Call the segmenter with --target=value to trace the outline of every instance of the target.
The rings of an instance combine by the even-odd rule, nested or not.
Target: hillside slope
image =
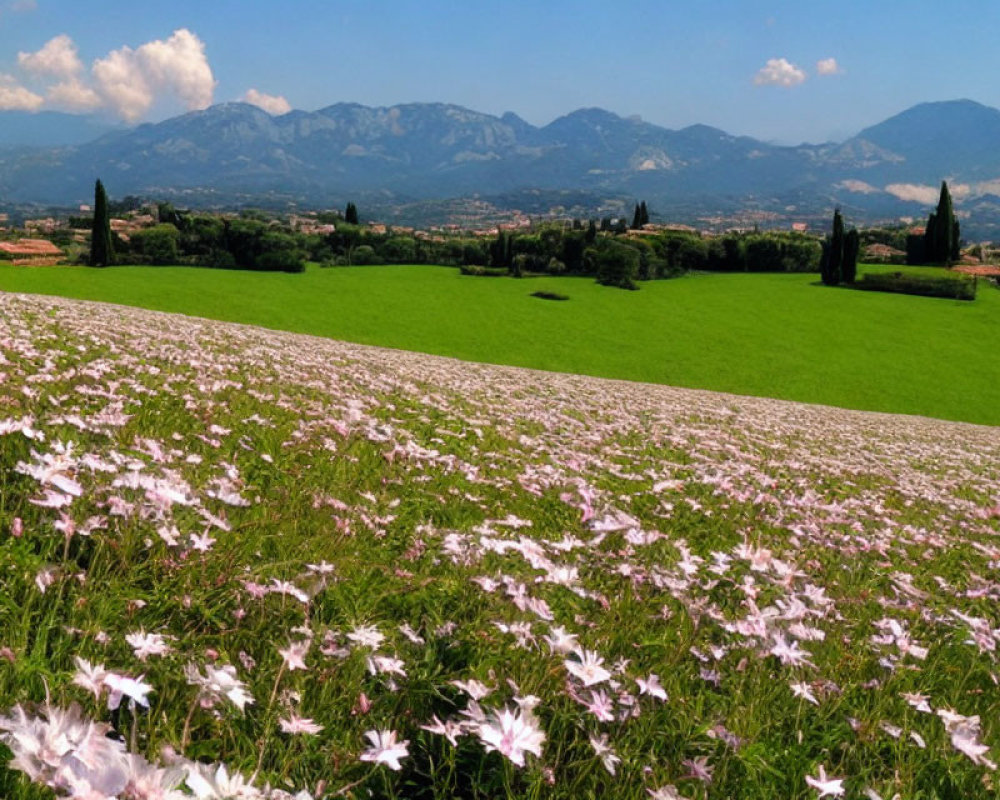
[[[0,569],[6,589],[0,615],[0,733],[18,760],[0,767],[0,796],[17,800],[40,797],[19,769],[78,796],[308,798],[350,793],[414,797],[815,797],[815,786],[882,795],[987,797],[1000,735],[994,658],[1000,521],[1000,429],[495,367],[99,304],[0,294]]]

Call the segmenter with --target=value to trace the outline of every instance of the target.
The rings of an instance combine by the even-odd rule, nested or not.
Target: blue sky
[[[0,0],[0,108],[94,111],[136,122],[156,119],[214,102],[248,98],[275,112],[288,107],[312,110],[344,100],[374,105],[440,100],[495,114],[510,110],[539,126],[580,107],[596,106],[672,128],[702,123],[776,142],[841,140],[918,102],[965,98],[1000,107],[1000,2],[901,2],[718,0],[603,2],[556,0],[420,0],[252,2],[248,0],[179,0],[129,5],[117,0]]]

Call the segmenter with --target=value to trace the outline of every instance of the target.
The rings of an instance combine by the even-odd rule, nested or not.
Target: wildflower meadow
[[[491,366],[95,303],[3,294],[0,308],[0,797],[21,800],[66,797],[106,800],[397,798],[985,798],[999,797],[1000,431],[996,428]]]

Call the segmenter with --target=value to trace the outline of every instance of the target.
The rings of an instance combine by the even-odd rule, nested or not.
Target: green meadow
[[[0,266],[0,290],[96,300],[484,362],[778,398],[867,410],[913,414],[1000,425],[1000,362],[994,348],[1000,337],[1000,290],[982,281],[974,303],[822,287],[815,274],[694,274],[675,280],[644,283],[637,293],[601,287],[588,278],[471,278],[445,267],[403,266],[309,269],[303,274],[258,273],[187,268],[129,267],[94,269],[79,267],[28,268]],[[569,295],[565,303],[531,297],[538,290]]]

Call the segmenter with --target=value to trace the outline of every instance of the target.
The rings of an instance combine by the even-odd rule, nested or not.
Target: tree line
[[[131,233],[127,240],[110,232],[107,197],[99,181],[95,193],[90,263],[97,266],[119,263],[162,265],[192,265],[233,269],[301,271],[308,260],[326,266],[382,264],[433,264],[457,266],[475,274],[524,276],[534,274],[591,276],[609,285],[633,288],[636,282],[677,276],[691,270],[726,271],[815,271],[822,251],[816,238],[796,233],[733,233],[706,239],[694,231],[665,230],[628,235],[628,229],[596,220],[537,224],[526,230],[502,230],[490,237],[446,233],[419,237],[409,232],[380,231],[347,220],[358,220],[356,205],[349,204],[344,214],[327,212],[317,215],[317,222],[333,222],[335,230],[328,234],[301,233],[258,212],[246,211],[235,217],[179,210],[168,203],[158,205],[158,223]],[[645,217],[644,204],[637,205],[639,222]]]

